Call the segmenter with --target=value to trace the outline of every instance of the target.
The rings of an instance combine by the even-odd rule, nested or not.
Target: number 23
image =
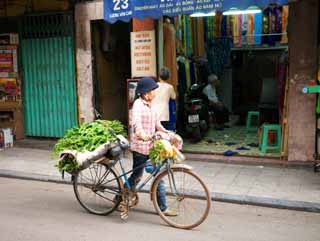
[[[130,0],[113,0],[114,6],[113,10],[116,11],[123,9],[127,9],[129,7],[129,3],[127,2]]]

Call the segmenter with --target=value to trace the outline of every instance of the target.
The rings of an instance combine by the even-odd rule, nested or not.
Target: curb
[[[224,202],[229,203],[245,205],[251,205],[265,207],[281,209],[286,209],[290,210],[311,212],[320,213],[320,203],[316,203],[299,201],[294,201],[282,199],[277,199],[264,197],[260,197],[244,195],[236,195],[221,193],[211,192],[212,201]],[[6,170],[0,169],[0,177],[8,178],[12,178],[26,180],[35,181],[48,182],[60,184],[72,184],[70,175],[66,176],[65,179],[61,179],[61,177],[57,176],[43,175],[16,171]],[[143,190],[143,192],[148,192],[147,190]]]

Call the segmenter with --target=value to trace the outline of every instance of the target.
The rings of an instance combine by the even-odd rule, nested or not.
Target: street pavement
[[[83,209],[76,200],[71,185],[13,179],[0,178],[0,191],[1,195],[0,204],[0,227],[1,241],[100,241],[108,240],[117,241],[134,241],[141,240],[164,241],[319,241],[320,213],[301,212],[253,206],[214,202],[207,218],[204,223],[192,230],[184,230],[172,228],[165,224],[155,212],[148,194],[139,194],[139,205],[130,211],[128,220],[124,223],[120,218],[119,212],[115,212],[108,216],[99,216],[90,214]]]
[[[212,195],[213,200],[227,202],[281,208],[316,212],[320,212],[320,173],[315,173],[311,167],[296,167],[249,165],[244,165],[225,163],[205,162],[188,160],[184,163],[192,166],[194,171],[202,178],[207,185]],[[63,181],[61,175],[54,166],[57,160],[50,158],[50,151],[41,149],[14,147],[0,152],[0,176],[55,182],[70,182],[70,176],[67,175]],[[127,169],[132,165],[129,157],[125,161]]]

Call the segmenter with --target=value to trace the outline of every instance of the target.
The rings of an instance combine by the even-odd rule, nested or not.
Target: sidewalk
[[[188,160],[186,164],[191,165],[196,173],[203,178],[209,189],[214,200],[228,202],[290,209],[317,212],[320,212],[320,173],[314,173],[312,168],[302,167],[285,167],[246,165],[195,161]],[[61,175],[54,166],[56,161],[50,159],[50,151],[38,149],[15,147],[4,151],[0,151],[0,176],[35,180],[59,182],[64,181],[70,182],[70,176],[66,176],[65,180],[62,180]],[[129,159],[127,166],[132,165]]]

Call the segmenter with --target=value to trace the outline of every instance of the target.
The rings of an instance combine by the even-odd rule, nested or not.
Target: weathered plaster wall
[[[290,63],[289,78],[289,94],[288,99],[289,103],[288,110],[288,122],[289,130],[288,149],[289,153],[288,158],[289,161],[311,161],[315,152],[316,128],[315,106],[316,98],[316,94],[302,94],[302,88],[312,79],[316,78],[318,53],[317,48],[318,34],[319,0],[304,0],[290,3],[289,28],[289,59]]]
[[[91,2],[81,3],[77,4],[75,10],[76,34],[76,50],[77,72],[77,85],[78,89],[79,109],[79,118],[80,123],[88,122],[94,120],[93,99],[93,92],[92,69],[92,52],[91,43],[92,45],[91,36],[91,21],[96,20],[103,19],[103,1],[97,1]]]

